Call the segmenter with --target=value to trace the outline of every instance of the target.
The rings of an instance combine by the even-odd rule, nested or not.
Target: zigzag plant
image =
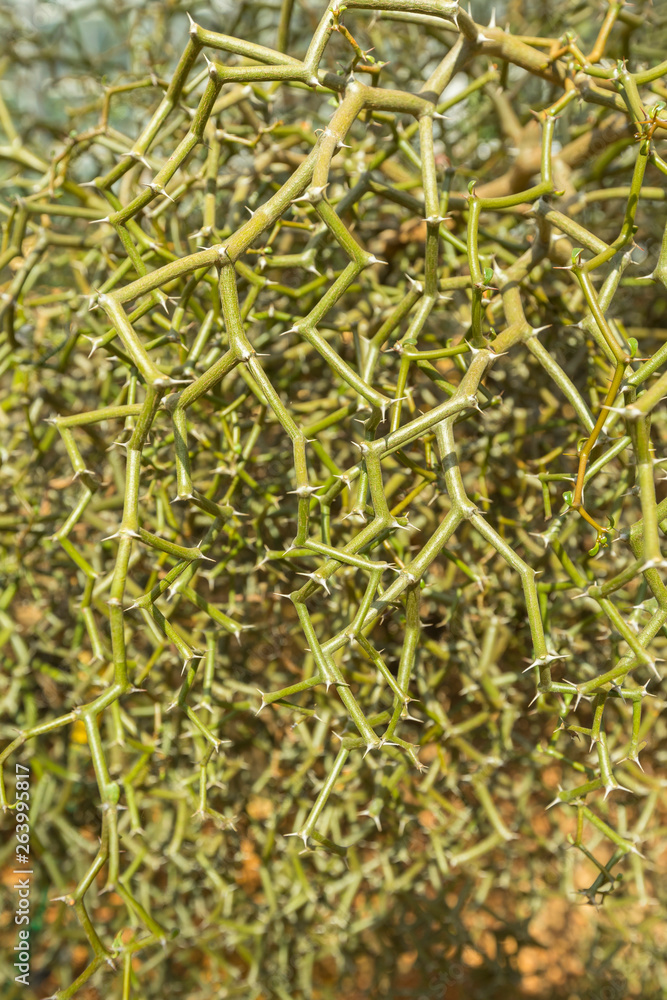
[[[12,268],[2,300],[2,369],[16,371],[8,406],[43,382],[28,410],[30,444],[12,482],[18,498],[35,456],[50,467],[66,451],[80,493],[46,541],[52,510],[0,514],[2,529],[29,528],[63,589],[75,575],[81,598],[58,680],[67,690],[65,711],[22,714],[21,729],[0,754],[2,764],[27,745],[43,791],[43,864],[78,917],[93,957],[53,995],[68,1000],[103,966],[123,967],[118,996],[170,995],[175,973],[135,970],[137,953],[188,948],[216,968],[198,995],[308,995],[324,981],[313,963],[298,977],[300,937],[325,918],[329,934],[310,946],[311,961],[356,954],[363,920],[343,932],[362,882],[385,895],[459,885],[461,876],[535,849],[528,816],[549,803],[540,774],[558,764],[556,804],[574,811],[553,821],[551,844],[570,843],[599,870],[587,898],[620,883],[646,903],[644,848],[653,812],[664,807],[663,782],[638,763],[641,748],[664,735],[656,683],[667,615],[661,536],[667,525],[667,500],[657,501],[655,471],[664,437],[667,347],[651,332],[667,277],[667,239],[650,245],[651,273],[628,271],[642,257],[634,236],[654,235],[641,213],[665,200],[661,142],[667,65],[604,58],[621,28],[631,41],[644,20],[612,1],[587,56],[573,35],[538,38],[484,25],[449,0],[334,0],[323,9],[302,57],[286,53],[296,14],[283,0],[276,48],[190,24],[188,39],[169,82],[153,77],[107,89],[98,124],[71,135],[63,151],[49,160],[22,141],[2,103],[9,180],[23,192],[7,207],[0,265]],[[71,782],[90,759],[96,780],[101,842],[71,885],[47,845],[49,824],[77,840],[77,818],[66,815],[68,796],[91,796]],[[368,31],[390,50],[394,30],[439,50],[423,80],[416,67],[379,63],[355,38]],[[163,91],[159,104],[137,136],[129,139],[111,124],[116,98],[137,89]],[[236,869],[220,856],[235,843],[235,823],[242,823],[264,896],[228,892]],[[3,627],[16,594],[50,588],[10,558]],[[88,912],[102,874],[114,908],[114,940]],[[302,923],[278,958],[279,986],[266,985],[272,954],[292,914]],[[405,823],[426,808],[426,845],[406,849]],[[18,633],[11,641],[18,675],[28,685],[31,654]],[[177,901],[200,884],[209,884],[201,905]],[[467,941],[463,924],[447,938],[461,950]],[[390,867],[400,858],[414,862],[399,876]],[[588,756],[562,734],[587,740]],[[151,874],[166,859],[165,884]]]

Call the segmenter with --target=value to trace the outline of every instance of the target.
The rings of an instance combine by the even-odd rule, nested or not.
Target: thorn
[[[300,486],[296,489],[291,491],[286,491],[290,494],[295,494],[302,498],[306,498],[317,492],[321,487],[319,486],[312,486],[304,484]]]
[[[638,408],[633,406],[622,407],[618,407],[602,404],[601,409],[624,415],[626,419],[634,421],[643,416],[642,412]]]
[[[122,537],[140,538],[139,533],[131,529],[120,529],[113,534],[104,537],[100,540],[110,540],[115,538]]]
[[[524,673],[537,666],[544,665],[559,659],[564,659],[569,658],[571,654],[557,654],[553,652],[548,652],[543,656],[537,658],[530,663],[528,667],[523,670]]]
[[[560,798],[560,794],[563,790],[559,783],[558,785],[558,793],[555,799],[551,802],[545,807],[545,811],[550,809],[557,805],[562,804],[562,800]]]
[[[357,816],[367,816],[373,820],[379,832],[382,828],[379,816],[372,813],[367,809],[358,812]]]
[[[299,832],[294,832],[286,834],[285,833],[285,837],[298,837],[302,839],[304,843],[305,848],[308,849],[307,838],[308,840],[308,834],[302,831]]]
[[[91,342],[91,348],[87,358],[90,359],[93,355],[100,345],[102,341],[101,337],[94,338],[90,337],[85,338]]]
[[[299,572],[298,575],[301,575],[310,579],[315,583],[320,586],[326,591],[327,595],[330,595],[331,592],[328,586],[327,580],[316,572],[309,573],[303,572]]]
[[[572,682],[567,680],[565,680],[562,682],[572,687],[577,693],[577,699],[576,699],[573,711],[577,712],[576,711],[579,705],[582,698],[587,701],[591,701],[589,697],[582,694],[579,690],[578,686]]]
[[[603,801],[606,801],[607,797],[612,791],[619,790],[623,790],[627,792],[631,793],[631,790],[626,787],[616,783],[603,786],[605,790]]]
[[[320,187],[308,188],[304,194],[292,200],[291,204],[303,203],[316,205],[324,199],[324,193],[329,184],[328,182]]]

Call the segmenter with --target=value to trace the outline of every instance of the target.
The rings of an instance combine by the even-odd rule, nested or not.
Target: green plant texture
[[[480,23],[453,0],[287,0],[224,6],[224,16],[176,3],[117,7],[128,20],[130,65],[104,77],[79,54],[57,55],[77,17],[26,57],[17,9],[5,8],[12,33],[0,91],[2,468],[0,629],[4,662],[0,804],[12,819],[14,761],[31,765],[33,853],[45,913],[34,935],[35,996],[176,997],[595,997],[613,981],[614,996],[665,996],[664,776],[663,656],[667,641],[666,531],[667,243],[665,200],[667,101],[659,5],[606,2],[598,11],[568,2],[548,16],[520,1],[507,5],[507,25]],[[526,954],[541,947],[533,921],[561,906],[582,929],[576,968],[556,955],[530,979]],[[31,60],[81,84],[70,107],[22,109],[19,82]]]

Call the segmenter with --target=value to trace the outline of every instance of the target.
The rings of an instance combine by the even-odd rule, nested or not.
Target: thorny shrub
[[[660,61],[661,11],[648,3],[562,4],[550,14],[515,0],[502,20],[481,24],[451,0],[369,0],[192,4],[97,4],[6,4],[5,77],[0,101],[2,212],[2,596],[4,776],[18,759],[32,766],[32,849],[41,896],[33,901],[33,995],[145,997],[477,996],[664,996],[664,888],[657,877],[665,819],[663,684],[667,605],[661,538],[667,527],[664,486],[667,243],[664,232],[667,63]],[[10,821],[15,788],[3,779],[0,798]],[[102,56],[85,46],[96,31]]]

